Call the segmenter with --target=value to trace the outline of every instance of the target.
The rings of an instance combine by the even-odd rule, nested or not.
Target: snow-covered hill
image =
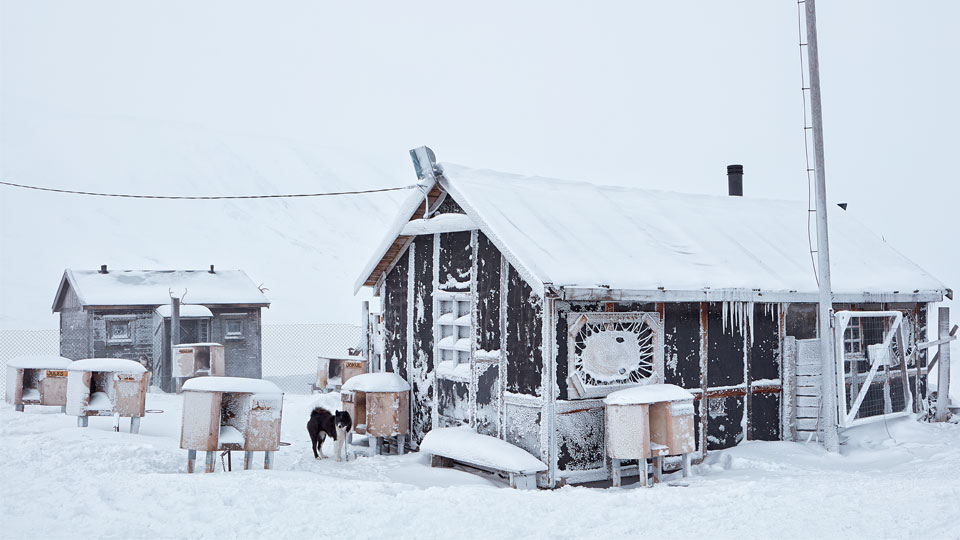
[[[240,201],[168,201],[121,199],[44,193],[0,186],[0,327],[47,327],[56,323],[49,310],[62,270],[67,267],[94,269],[105,263],[112,268],[205,268],[211,263],[220,268],[243,268],[257,284],[264,283],[274,306],[264,315],[267,322],[353,322],[359,318],[359,303],[352,293],[352,283],[383,231],[382,224],[391,219],[402,192],[356,196]],[[216,133],[197,127],[144,118],[65,115],[32,111],[28,113],[7,112],[4,123],[17,129],[0,128],[0,174],[5,181],[69,189],[140,194],[219,195],[323,192],[401,186],[413,183],[415,177],[404,150],[398,148],[396,161],[381,165],[344,150],[289,141]]]

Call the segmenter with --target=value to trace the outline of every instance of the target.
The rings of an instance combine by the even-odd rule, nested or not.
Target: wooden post
[[[689,452],[682,455],[682,477],[688,477],[690,474],[690,461],[691,461]]]
[[[243,466],[244,470],[248,470],[252,467],[253,461],[253,451],[244,451],[244,464]]]
[[[130,433],[138,434],[140,425],[141,417],[131,417],[130,424]]]
[[[273,465],[274,452],[270,451],[265,452],[264,469],[267,470],[272,469]]]
[[[817,240],[819,295],[819,323],[822,360],[821,401],[821,430],[823,434],[823,444],[828,451],[839,452],[838,415],[836,389],[836,366],[833,333],[833,313],[827,221],[827,209],[825,180],[823,135],[815,4],[815,0],[805,0],[805,10],[807,47],[813,140],[814,146],[816,187],[815,192],[817,227]]]
[[[947,341],[938,346],[940,360],[939,361],[938,372],[936,414],[935,419],[938,423],[946,421],[949,403],[950,365],[950,348],[951,342]],[[944,340],[949,337],[949,307],[940,307],[938,310],[938,340]]]
[[[23,412],[24,410],[24,405],[22,404],[19,404],[15,405],[15,411],[19,412]]]
[[[194,472],[196,457],[196,450],[188,450],[188,454],[187,471],[189,474]]]
[[[206,451],[205,460],[205,473],[213,473],[214,471],[215,456],[216,452],[214,451]]]
[[[620,459],[615,458],[611,458],[611,467],[612,487],[621,487],[622,480],[621,477],[621,470]]]
[[[88,417],[84,416],[78,416],[77,421],[78,428],[79,427],[87,427],[88,425]]]
[[[369,301],[362,301],[362,308],[361,325],[363,333],[363,341],[364,345],[362,353],[363,357],[366,362],[366,369],[368,373],[373,372],[372,360],[373,356],[372,351],[372,340],[370,318],[370,310]]]
[[[171,297],[171,316],[170,339],[169,372],[168,372],[174,386],[175,393],[179,393],[182,382],[178,379],[173,377],[174,369],[174,356],[175,346],[179,344],[180,340],[180,299],[175,297]]]

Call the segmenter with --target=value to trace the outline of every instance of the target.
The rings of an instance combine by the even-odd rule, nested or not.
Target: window
[[[452,367],[461,364],[469,364],[471,351],[471,329],[472,325],[470,293],[452,293],[441,291],[435,291],[437,302],[435,335],[437,339],[438,361]]]
[[[107,321],[106,325],[107,339],[107,343],[127,343],[132,342],[131,321],[127,320],[115,320],[113,321]]]
[[[224,320],[225,330],[225,337],[228,339],[243,339],[243,320],[238,318],[230,318]]]
[[[843,343],[844,341],[844,352],[851,354],[862,354],[863,352],[861,336],[860,318],[856,318],[847,328],[844,334]]]
[[[198,321],[198,341],[203,343],[210,342],[209,333],[209,322],[206,318]]]

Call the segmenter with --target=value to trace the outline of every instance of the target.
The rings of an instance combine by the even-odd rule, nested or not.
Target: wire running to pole
[[[803,128],[805,159],[805,164],[808,186],[807,232],[809,250],[814,276],[819,287],[819,280],[818,271],[815,258],[811,233],[811,216],[815,211],[812,207],[812,183],[811,174],[814,170],[810,165],[809,152],[808,133],[813,128],[808,125],[806,92],[809,90],[805,82],[805,73],[803,47],[807,45],[804,41],[803,28],[803,15],[801,6],[804,4],[804,0],[797,1],[798,11],[798,39],[800,56],[801,84],[801,90],[803,109]]]
[[[0,181],[0,185],[25,189],[66,194],[92,196],[140,199],[183,200],[231,200],[254,199],[302,198],[332,196],[354,195],[398,191],[419,188],[416,184],[407,186],[375,189],[336,192],[289,194],[257,195],[222,196],[178,196],[156,195],[141,195],[93,192],[61,189],[12,183],[13,182]]]

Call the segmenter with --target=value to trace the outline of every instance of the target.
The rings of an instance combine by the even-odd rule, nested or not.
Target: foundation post
[[[140,423],[141,417],[131,417],[130,424],[130,433],[137,434],[139,433]]]
[[[243,469],[248,470],[252,467],[253,463],[253,452],[249,451],[244,451],[244,462]]]
[[[273,468],[273,464],[274,452],[270,451],[265,452],[264,469],[268,470]]]
[[[216,452],[214,451],[206,451],[205,460],[205,473],[213,473],[214,471],[215,456]]]
[[[192,473],[194,472],[196,457],[196,450],[188,450],[187,473]]]

